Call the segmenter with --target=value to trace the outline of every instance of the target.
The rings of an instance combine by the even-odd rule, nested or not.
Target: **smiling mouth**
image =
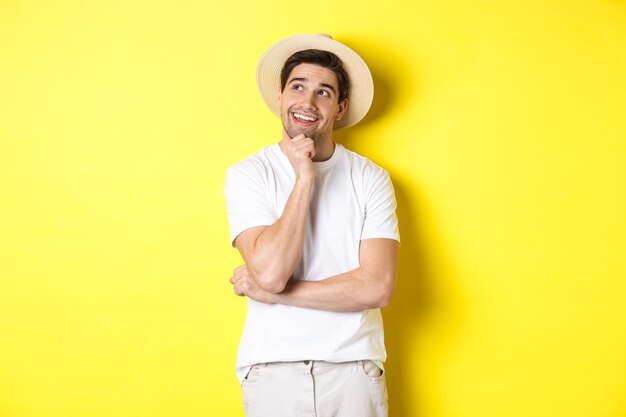
[[[292,116],[296,121],[297,122],[301,124],[311,124],[319,120],[319,119],[313,116],[297,112],[292,112]]]

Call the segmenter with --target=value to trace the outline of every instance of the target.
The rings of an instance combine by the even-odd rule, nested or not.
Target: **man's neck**
[[[320,162],[325,161],[331,158],[334,153],[335,149],[335,144],[332,140],[332,138],[328,138],[324,143],[316,142],[315,145],[315,155],[313,158],[313,162]]]

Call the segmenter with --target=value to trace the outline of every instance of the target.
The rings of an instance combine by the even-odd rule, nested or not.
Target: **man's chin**
[[[307,137],[315,141],[317,140],[318,136],[314,130],[304,129],[295,129],[289,128],[290,129],[285,129],[290,138],[294,138],[296,136],[300,134],[304,134]]]

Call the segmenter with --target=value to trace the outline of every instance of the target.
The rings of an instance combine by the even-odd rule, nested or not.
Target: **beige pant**
[[[359,361],[340,363],[333,363],[317,361],[301,361],[261,364],[253,366],[242,383],[243,401],[247,417],[387,417],[388,413],[387,394],[385,378],[380,369],[371,361]]]

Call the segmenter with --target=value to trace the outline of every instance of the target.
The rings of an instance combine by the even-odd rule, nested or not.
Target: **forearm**
[[[383,276],[376,276],[361,267],[357,269],[319,281],[290,280],[282,293],[269,295],[268,302],[273,303],[291,305],[305,308],[344,312],[359,311],[387,306],[391,298],[395,279],[395,271],[390,271]]]
[[[315,178],[298,178],[286,203],[281,217],[273,224],[265,229],[251,242],[249,250],[245,251],[245,260],[261,287],[272,292],[278,292],[282,291],[295,270],[303,254],[304,239],[309,208],[311,191]]]

